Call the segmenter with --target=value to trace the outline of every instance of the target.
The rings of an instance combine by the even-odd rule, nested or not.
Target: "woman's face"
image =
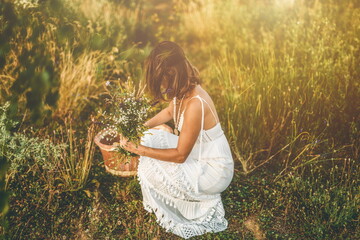
[[[167,90],[167,84],[163,83],[165,82],[163,81],[160,87],[160,90],[162,94],[165,94]]]
[[[169,71],[167,71],[164,75],[161,85],[161,92],[166,92],[166,91],[169,87],[169,83],[170,81],[172,76],[169,74],[171,74],[171,70]]]
[[[161,83],[160,89],[162,94],[166,93],[167,89],[168,89],[169,81],[167,76],[164,76],[164,77]]]

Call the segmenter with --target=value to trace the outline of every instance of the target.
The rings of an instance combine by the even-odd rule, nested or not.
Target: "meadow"
[[[204,87],[214,99],[223,129],[230,143],[235,163],[235,176],[230,186],[222,195],[229,226],[226,231],[206,234],[195,239],[360,239],[359,209],[360,203],[360,2],[356,0],[185,0],[15,0],[3,0],[0,4],[0,233],[1,239],[180,239],[160,228],[154,217],[143,209],[140,186],[136,177],[120,178],[105,171],[103,159],[92,139],[102,127],[94,123],[111,86],[122,86],[123,92],[144,87],[143,63],[155,44],[163,40],[175,41],[183,48],[189,60],[199,69]],[[163,103],[154,107],[154,113],[162,107]]]

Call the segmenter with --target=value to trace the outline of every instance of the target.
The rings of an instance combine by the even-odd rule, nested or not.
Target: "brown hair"
[[[164,41],[157,44],[151,52],[145,62],[145,76],[148,89],[155,99],[170,100],[175,97],[180,98],[193,89],[196,85],[202,83],[197,68],[192,65],[185,56],[183,49],[176,43],[169,41]],[[167,87],[165,92],[161,92],[161,84],[165,81]],[[166,95],[166,98],[163,96]]]

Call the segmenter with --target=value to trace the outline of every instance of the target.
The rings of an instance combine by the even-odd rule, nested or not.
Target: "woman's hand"
[[[114,141],[113,146],[120,147],[130,152],[137,154],[136,150],[137,150],[136,144],[133,143],[128,140],[129,139],[123,136],[124,135],[119,134],[120,140],[119,142],[115,142]]]

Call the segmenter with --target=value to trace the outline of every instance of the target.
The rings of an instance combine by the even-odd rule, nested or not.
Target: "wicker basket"
[[[111,141],[107,141],[106,136],[102,136],[105,130],[102,130],[95,136],[94,141],[96,145],[100,148],[104,161],[105,168],[107,172],[111,173],[111,174],[123,177],[128,177],[133,176],[137,174],[138,160],[139,156],[131,157],[127,158],[127,157],[117,152],[112,144],[115,142],[119,142],[119,138],[116,138]],[[172,133],[172,129],[168,126],[164,124],[155,127],[155,129],[159,129],[167,131]]]

